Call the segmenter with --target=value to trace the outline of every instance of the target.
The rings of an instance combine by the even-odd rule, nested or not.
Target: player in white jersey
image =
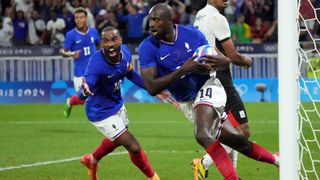
[[[221,11],[228,6],[228,0],[208,0],[207,5],[198,12],[195,19],[194,26],[198,28],[205,36],[211,45],[218,47],[220,51],[230,58],[231,63],[247,68],[251,66],[252,62],[252,58],[241,55],[237,52],[231,38],[231,33],[229,24],[227,20],[220,12]],[[244,136],[248,138],[250,134],[249,130],[248,121],[244,105],[239,95],[233,85],[230,69],[231,68],[227,68],[223,70],[217,71],[217,77],[221,82],[225,89],[227,96],[227,101],[226,105],[225,110],[228,115],[228,119],[235,128],[241,132]],[[237,160],[237,152],[227,147],[226,147],[233,162],[233,164],[236,168]],[[212,164],[207,154],[203,159],[203,164],[206,169]],[[201,166],[202,164],[198,165]]]

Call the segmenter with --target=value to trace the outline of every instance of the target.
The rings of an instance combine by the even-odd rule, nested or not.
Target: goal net
[[[300,100],[298,113],[299,125],[298,123],[299,133],[299,175],[301,179],[320,180],[320,20],[320,3],[315,0],[298,0],[298,11],[299,15],[298,17],[299,47],[298,45],[299,88]]]

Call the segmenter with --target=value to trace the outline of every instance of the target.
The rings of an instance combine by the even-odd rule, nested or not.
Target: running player
[[[225,121],[223,129],[221,124],[226,119],[223,115],[226,98],[226,94],[219,80],[213,76],[203,75],[209,73],[216,65],[226,61],[223,57],[216,61],[211,55],[204,59],[208,64],[202,64],[194,61],[193,53],[195,49],[201,45],[208,43],[203,34],[194,27],[186,26],[181,26],[173,24],[173,13],[171,7],[164,3],[161,3],[154,6],[149,13],[149,24],[152,35],[145,39],[141,44],[139,48],[139,53],[141,72],[146,88],[150,94],[156,94],[167,88],[180,104],[181,110],[185,113],[186,117],[195,123],[195,137],[198,143],[204,147],[222,175],[227,179],[238,179],[230,159],[223,154],[227,154],[220,144],[219,141],[235,149],[245,155],[253,159],[269,163],[278,166],[278,159],[262,147],[255,143],[251,142],[242,134],[233,128],[229,121]],[[194,179],[205,179],[205,175],[201,173],[196,175]],[[227,65],[222,64],[218,69]]]
[[[141,170],[148,179],[154,180],[158,180],[159,178],[152,168],[146,156],[139,143],[131,133],[127,130],[128,122],[128,118],[120,90],[122,81],[125,77],[141,88],[145,88],[140,75],[135,71],[133,69],[131,63],[131,53],[127,46],[122,45],[122,39],[118,30],[115,27],[109,26],[102,30],[101,38],[102,40],[102,48],[92,55],[87,66],[84,77],[82,80],[82,93],[88,97],[86,101],[86,114],[91,123],[106,137],[103,141],[103,152],[98,152],[95,154],[82,156],[82,162],[88,169],[88,173],[91,179],[92,180],[96,180],[97,163],[99,159],[95,156],[100,153],[101,154],[106,155],[110,153],[119,146],[124,146],[130,154],[131,161]]]
[[[76,105],[80,105],[84,104],[85,98],[79,91],[81,84],[81,76],[83,76],[90,57],[96,50],[96,46],[98,46],[100,42],[99,32],[94,28],[89,28],[87,24],[87,11],[83,8],[79,8],[75,9],[74,16],[75,14],[75,21],[76,27],[68,32],[67,31],[66,37],[63,49],[60,51],[63,57],[74,57],[74,77],[73,81],[74,83],[74,87],[77,93],[70,98],[67,98],[65,107],[63,113],[65,117],[69,117],[73,106]]]

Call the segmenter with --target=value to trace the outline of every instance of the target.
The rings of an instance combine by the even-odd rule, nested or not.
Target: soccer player
[[[84,8],[78,7],[80,8],[76,8],[74,14],[76,27],[68,32],[67,31],[66,37],[63,49],[60,51],[63,57],[74,57],[74,87],[77,93],[70,98],[67,98],[66,104],[63,112],[65,117],[69,117],[73,106],[76,105],[80,105],[84,104],[85,98],[79,90],[81,85],[81,76],[83,76],[90,57],[96,50],[96,46],[98,46],[100,42],[99,32],[94,28],[89,28],[87,24],[87,12]]]
[[[102,48],[92,55],[90,59],[84,75],[82,86],[83,92],[88,97],[86,101],[86,113],[88,118],[91,122],[106,138],[104,138],[101,144],[94,153],[83,156],[82,162],[88,169],[88,173],[92,180],[98,179],[96,174],[98,161],[104,156],[110,153],[119,146],[124,146],[129,153],[132,161],[145,175],[149,179],[156,180],[160,179],[151,166],[144,152],[136,139],[127,129],[128,123],[128,119],[126,110],[120,91],[122,81],[125,77],[141,88],[144,88],[144,84],[140,75],[132,69],[131,61],[132,55],[128,47],[122,44],[122,39],[118,30],[114,27],[108,26],[101,32]]]
[[[225,121],[224,108],[226,101],[226,94],[219,80],[213,76],[209,77],[207,74],[217,65],[223,67],[227,64],[221,65],[220,63],[224,62],[224,57],[217,60],[211,56],[207,56],[202,60],[206,60],[207,64],[203,64],[194,61],[193,53],[198,46],[208,43],[203,34],[198,30],[191,26],[182,26],[173,24],[173,13],[171,7],[164,3],[160,3],[152,7],[149,13],[149,26],[152,35],[145,39],[141,44],[139,48],[139,57],[142,77],[145,85],[148,91],[151,95],[156,94],[167,88],[170,92],[180,104],[181,109],[189,120],[194,121],[195,127],[195,138],[200,145],[205,148],[209,156],[213,161],[225,179],[238,179],[234,168],[223,147],[221,146],[219,141],[235,149],[245,155],[256,160],[278,165],[278,161],[276,157],[257,144],[249,141],[248,138],[233,128],[229,121]],[[197,170],[202,173],[195,172],[195,179],[205,179],[205,170],[201,167],[193,167]],[[199,162],[192,165],[197,166]]]
[[[236,50],[232,40],[229,25],[226,18],[219,13],[228,6],[228,1],[222,0],[208,0],[206,6],[197,13],[194,25],[196,27],[203,33],[209,42],[211,44],[218,47],[226,56],[230,58],[231,63],[248,68],[252,65],[252,58],[239,54]],[[225,110],[228,115],[228,119],[234,127],[240,131],[247,139],[250,135],[247,114],[243,103],[238,93],[233,85],[232,79],[229,67],[222,70],[217,71],[217,77],[221,82],[226,92],[227,96],[227,101],[226,105]],[[237,152],[227,147],[229,154],[232,159],[235,169],[237,165]],[[208,169],[211,163],[207,161],[203,161],[205,169]],[[195,161],[199,163],[199,160]],[[200,163],[198,167],[202,165]]]

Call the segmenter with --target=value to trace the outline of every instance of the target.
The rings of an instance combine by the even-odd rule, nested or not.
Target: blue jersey
[[[86,112],[87,116],[90,121],[99,121],[107,118],[113,115],[118,112],[123,105],[123,101],[120,89],[122,81],[129,71],[133,71],[132,67],[130,64],[132,55],[130,51],[127,46],[121,45],[122,60],[117,64],[111,64],[107,62],[104,56],[102,49],[99,50],[91,56],[84,76],[88,85],[90,89],[94,94],[93,96],[89,96],[86,102]]]
[[[172,43],[160,41],[151,36],[147,38],[140,44],[139,51],[140,68],[156,67],[158,72],[158,76],[163,76],[172,72],[180,68],[189,58],[193,56],[194,51],[200,46],[208,43],[204,35],[198,30],[192,26],[184,26],[176,25],[176,40]],[[167,88],[177,101],[183,102],[193,100],[202,86],[206,81],[209,77],[209,75],[203,75],[191,73],[182,77]]]
[[[66,38],[64,44],[64,48],[69,50],[72,51],[76,51],[80,50],[80,56],[74,60],[74,75],[77,77],[83,76],[90,57],[96,50],[96,44],[100,43],[100,39],[98,31],[94,28],[88,28],[88,31],[85,33],[80,32],[75,28],[66,33]]]

